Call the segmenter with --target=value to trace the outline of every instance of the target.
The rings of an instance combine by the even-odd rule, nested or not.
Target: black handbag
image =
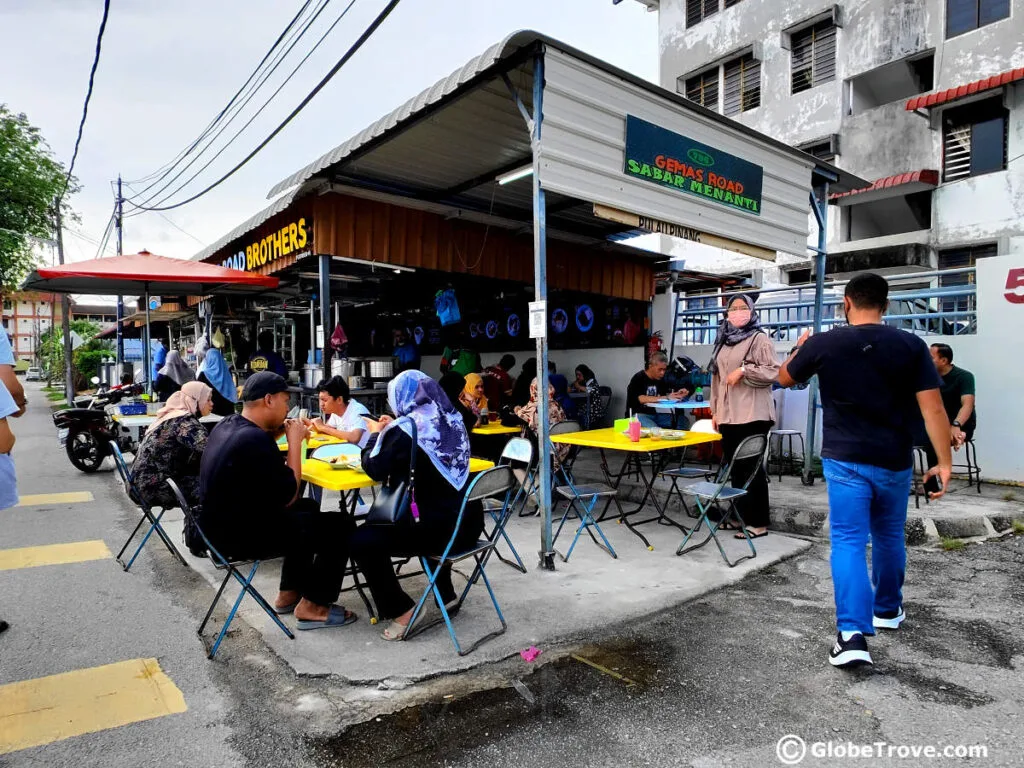
[[[412,429],[411,439],[412,443],[410,465],[408,478],[391,487],[383,485],[378,492],[367,515],[367,523],[376,526],[394,526],[406,523],[411,509],[413,509],[412,517],[418,519],[418,511],[414,509],[415,505],[414,494],[416,457],[418,452],[417,439],[417,430],[415,421],[409,419]]]

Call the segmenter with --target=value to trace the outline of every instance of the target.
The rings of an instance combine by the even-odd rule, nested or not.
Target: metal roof
[[[934,107],[952,101],[979,93],[998,88],[1024,79],[1024,67],[1006,71],[998,75],[980,79],[967,84],[912,98],[907,101],[905,107],[906,111],[912,111]]]

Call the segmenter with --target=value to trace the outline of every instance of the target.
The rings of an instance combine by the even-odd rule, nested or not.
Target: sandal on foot
[[[278,615],[287,615],[293,613],[295,609],[298,605],[301,599],[288,605],[281,607],[274,606],[274,612]]]
[[[736,531],[740,531],[743,529],[741,527],[731,522],[726,521],[720,523],[717,530]]]
[[[311,630],[331,627],[344,626],[355,622],[359,617],[355,614],[340,606],[334,605],[330,606],[327,618],[323,620],[297,620],[297,630]]]
[[[760,538],[769,535],[767,530],[761,533],[757,533],[748,528],[743,531],[741,531],[734,536],[735,539],[744,539],[748,537],[752,539]]]
[[[385,641],[394,641],[401,640],[408,626],[392,620],[382,633],[381,636]]]

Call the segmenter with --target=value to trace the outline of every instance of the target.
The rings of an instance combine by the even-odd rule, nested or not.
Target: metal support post
[[[146,317],[144,338],[143,361],[147,385],[145,390],[152,396],[154,391],[153,386],[155,377],[152,372],[151,349],[150,308],[150,300],[149,287],[147,283],[145,293],[145,313]]]
[[[539,385],[538,421],[539,469],[538,501],[541,511],[542,525],[539,558],[540,567],[545,570],[555,570],[552,530],[551,488],[552,484],[551,461],[552,452],[549,437],[549,390],[547,385],[548,357],[548,342],[546,333],[536,340],[536,355],[538,363],[537,377]],[[547,302],[546,245],[546,211],[545,194],[540,182],[540,148],[543,113],[544,71],[544,61],[543,52],[538,52],[534,58],[533,113],[531,142],[533,158],[533,214],[535,301]]]
[[[117,295],[116,342],[116,359],[117,383],[120,383],[120,378],[124,371],[124,341],[123,334],[124,300],[122,295]],[[117,185],[117,194],[115,220],[117,237],[117,256],[123,255],[123,206],[122,181],[119,174]]]
[[[322,355],[323,372],[322,377],[324,381],[330,378],[330,362],[331,350],[329,342],[330,336],[331,304],[331,286],[330,281],[331,255],[322,253],[319,257],[319,283],[320,321],[323,328],[324,340]]]
[[[813,334],[819,334],[822,328],[823,298],[826,266],[827,231],[828,180],[812,188],[810,195],[810,203],[818,228],[818,240],[815,258],[816,271],[815,278],[815,291],[813,317]],[[812,466],[816,436],[817,414],[818,380],[816,376],[811,379],[808,389],[809,396],[806,434],[807,442],[804,452],[804,464],[802,478],[803,484],[812,485],[814,481]]]
[[[62,330],[64,349],[64,370],[65,394],[68,405],[73,407],[74,403],[75,391],[73,378],[72,359],[73,352],[70,331],[70,303],[68,294],[64,293],[61,298],[62,308]],[[62,217],[60,207],[61,201],[58,197],[55,207],[56,241],[59,264],[64,265],[64,254],[62,228]]]

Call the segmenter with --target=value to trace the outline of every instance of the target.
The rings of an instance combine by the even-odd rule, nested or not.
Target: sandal
[[[403,639],[403,638],[408,626],[400,623],[393,619],[380,635],[386,641],[395,641]]]
[[[747,538],[754,539],[763,537],[768,535],[769,531],[767,530],[761,533],[757,533],[748,528],[746,528],[738,533],[733,537],[736,539],[743,539]]]
[[[718,530],[735,531],[740,531],[743,529],[737,525],[727,521],[719,523]]]
[[[356,621],[358,617],[356,614],[340,606],[332,605],[329,609],[327,618],[323,620],[297,620],[297,630],[311,630],[323,628],[346,626]]]

